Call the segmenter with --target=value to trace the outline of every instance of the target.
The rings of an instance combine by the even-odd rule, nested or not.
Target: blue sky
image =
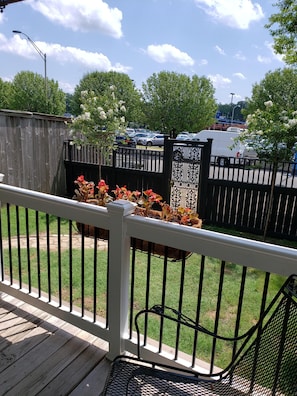
[[[60,88],[65,92],[73,93],[75,87],[86,73],[97,71],[118,71],[128,74],[138,89],[153,74],[164,70],[189,75],[207,76],[214,83],[216,101],[223,103],[230,103],[231,97],[230,92],[234,93],[233,104],[251,96],[252,85],[262,80],[267,72],[284,67],[281,57],[274,54],[272,47],[273,40],[264,26],[271,14],[277,12],[277,8],[273,7],[274,0],[79,0],[26,0],[7,6],[0,16],[0,78],[10,82],[19,71],[30,71],[44,75],[44,62],[35,49],[23,35],[12,34],[12,30],[19,30],[30,37],[41,51],[47,55],[47,77],[58,81]]]

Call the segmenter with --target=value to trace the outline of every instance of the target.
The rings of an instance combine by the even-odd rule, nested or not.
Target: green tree
[[[7,82],[3,81],[0,77],[0,108],[3,109],[9,109],[10,107],[11,94],[12,88],[12,84],[9,82]]]
[[[233,116],[234,120],[239,120],[237,121],[245,122],[245,117],[242,113],[242,110],[246,108],[247,104],[246,101],[240,101],[236,103],[238,104],[232,103],[234,104],[229,103],[225,104],[219,103],[218,106],[217,110],[221,113],[221,116],[227,119],[231,119],[233,110],[234,108],[234,112]]]
[[[82,114],[79,115],[71,120],[69,124],[71,134],[73,138],[73,143],[79,148],[83,145],[91,144],[97,146],[99,150],[99,155],[106,159],[108,159],[110,153],[114,147],[115,135],[117,131],[122,132],[126,129],[126,121],[125,117],[126,109],[124,102],[116,97],[116,86],[110,86],[108,91],[101,96],[97,96],[94,91],[81,91],[81,103]],[[99,160],[99,181],[101,178],[101,157]]]
[[[253,86],[251,98],[247,102],[247,109],[242,111],[245,115],[252,114],[258,109],[265,110],[264,102],[271,100],[277,108],[281,111],[285,109],[297,109],[297,70],[290,68],[284,68],[282,69],[278,69],[272,72],[271,71],[266,74],[263,80]]]
[[[251,98],[247,101],[247,109],[243,111],[247,116],[247,123],[248,129],[242,133],[239,139],[244,142],[248,139],[250,145],[257,153],[260,158],[264,158],[272,163],[272,170],[271,187],[264,228],[264,238],[265,240],[271,217],[272,205],[278,165],[279,161],[291,160],[296,139],[297,133],[297,70],[290,68],[285,68],[273,71],[266,74],[263,80],[253,86]]]
[[[269,22],[266,26],[269,30],[271,34],[274,39],[274,48],[276,53],[280,54],[284,56],[284,61],[289,65],[297,65],[297,54],[296,50],[297,44],[297,5],[296,0],[279,0],[274,6],[279,7],[279,12],[271,15],[269,19]]]
[[[264,228],[264,240],[266,237],[268,228],[271,218],[274,192],[279,161],[291,160],[296,141],[297,131],[297,106],[295,109],[289,108],[281,108],[278,103],[274,104],[270,99],[264,103],[264,110],[258,109],[252,114],[248,114],[247,121],[248,129],[243,132],[237,140],[244,141],[249,140],[249,144],[257,153],[260,158],[264,158],[271,162],[272,166],[271,187],[266,212]]]
[[[209,79],[195,75],[191,78],[183,74],[178,74],[174,72],[169,72],[163,71],[158,74],[154,73],[142,86],[143,94],[143,106],[147,124],[150,129],[157,130],[175,135],[179,132],[184,131],[194,132],[202,129],[214,122],[214,115],[217,108],[214,97],[214,89]]]
[[[72,107],[73,95],[69,93],[66,93],[65,95],[66,109],[66,113],[72,114],[71,112]]]
[[[140,94],[135,87],[134,83],[127,74],[112,71],[108,72],[94,72],[86,74],[80,81],[76,87],[73,96],[71,104],[71,113],[75,115],[81,114],[81,91],[93,91],[97,97],[108,94],[110,86],[114,86],[116,89],[118,101],[119,100],[125,101],[126,111],[126,119],[128,123],[134,122],[143,123],[143,116],[141,108],[141,99]]]
[[[45,87],[45,80],[41,75],[27,71],[22,71],[16,75],[12,83],[11,104],[10,109],[59,115],[64,115],[66,106],[65,101],[65,94],[59,87],[56,81],[47,79],[47,84]]]

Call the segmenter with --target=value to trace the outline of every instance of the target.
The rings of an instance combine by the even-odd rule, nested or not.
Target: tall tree
[[[88,91],[92,91],[99,97],[109,92],[111,86],[116,87],[117,98],[125,102],[126,112],[126,118],[127,122],[143,122],[143,116],[141,112],[141,105],[140,94],[135,87],[134,83],[127,74],[111,71],[109,72],[94,72],[86,74],[80,81],[76,87],[73,96],[71,104],[71,110],[72,114],[77,115],[81,114],[81,92]]]
[[[3,81],[0,77],[0,108],[3,109],[9,109],[10,107],[11,94],[12,88],[12,84],[9,82],[7,82]]]
[[[270,193],[265,215],[265,222],[263,234],[265,239],[271,219],[271,215],[273,206],[273,200],[277,171],[279,162],[284,161],[289,161],[292,159],[297,133],[297,70],[287,69],[267,73],[264,79],[253,87],[252,97],[248,102],[247,130],[240,135],[239,140],[244,141],[248,139],[250,144],[257,153],[260,158],[264,158],[272,163],[271,186]]]
[[[269,22],[266,26],[269,30],[271,34],[274,39],[274,48],[277,53],[284,56],[284,61],[289,65],[297,65],[297,54],[296,50],[297,44],[297,5],[296,0],[280,0],[274,5],[279,8],[279,12],[271,15],[269,19]]]
[[[114,147],[114,143],[115,135],[117,131],[121,132],[126,129],[126,122],[124,114],[127,112],[123,101],[116,98],[116,87],[112,85],[104,95],[97,96],[94,91],[82,91],[81,96],[82,106],[81,104],[82,113],[70,121],[69,125],[71,134],[73,138],[73,143],[79,147],[90,144],[97,146],[99,155],[106,159],[108,159],[111,152]],[[101,158],[99,158],[99,181],[101,178]]]
[[[297,109],[297,70],[290,68],[276,69],[275,71],[266,73],[265,77],[258,83],[253,86],[251,98],[247,102],[247,109],[242,111],[246,114],[254,113],[258,109],[265,110],[264,102],[271,100],[280,110]]]
[[[16,75],[12,83],[11,104],[11,109],[18,110],[35,112],[59,115],[64,115],[66,107],[65,100],[65,94],[59,87],[56,81],[47,79],[47,89],[45,89],[45,80],[41,75],[27,71],[22,71]]]
[[[174,135],[182,131],[186,131],[193,132],[198,131],[213,123],[216,109],[216,105],[214,97],[214,89],[211,83],[207,78],[194,75],[192,79],[186,75],[173,72],[162,71],[158,74],[154,73],[147,81],[142,87],[143,92],[144,108],[147,123],[150,128],[156,130],[160,130],[165,133]]]

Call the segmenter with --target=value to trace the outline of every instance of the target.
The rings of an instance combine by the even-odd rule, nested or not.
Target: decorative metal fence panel
[[[199,181],[200,171],[200,162],[187,162],[173,161],[172,170],[171,190],[170,195],[170,202],[173,207],[176,208],[179,206],[190,208],[196,210],[198,198]]]

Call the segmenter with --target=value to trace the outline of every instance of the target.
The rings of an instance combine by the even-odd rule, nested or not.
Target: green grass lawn
[[[94,312],[93,296],[96,295],[96,313],[101,316],[106,316],[107,251],[98,251],[96,257],[96,269],[94,269],[94,249],[85,249],[83,257],[79,248],[73,248],[71,252],[67,250],[61,252],[41,250],[37,252],[36,248],[30,248],[29,252],[25,249],[20,249],[20,256],[17,248],[13,248],[10,257],[8,249],[4,250],[3,262],[6,275],[12,274],[13,279],[22,280],[22,285],[29,285],[33,288],[40,286],[45,293],[51,292],[56,298],[60,296],[63,301],[72,301],[75,306],[81,307],[83,294],[84,309]],[[185,271],[183,275],[181,262],[168,262],[166,269],[166,287],[163,281],[165,268],[163,260],[157,257],[152,257],[149,272],[147,254],[137,251],[135,267],[135,285],[133,303],[134,313],[148,305],[160,304],[164,297],[166,305],[177,309],[182,298],[182,312],[195,320],[197,302],[198,288],[201,271],[201,257],[196,254],[191,255],[186,261]],[[224,270],[224,279],[219,326],[219,333],[226,336],[232,336],[236,318],[242,272],[242,267],[232,263],[226,263]],[[200,309],[200,324],[211,330],[214,330],[215,313],[217,309],[217,300],[219,279],[222,268],[219,260],[207,256],[205,263],[205,269],[202,293],[202,303]],[[18,211],[14,208],[10,208],[10,221],[11,235],[16,235],[18,227],[21,235],[26,233],[26,226],[34,236],[36,232],[36,220],[39,226],[39,232],[45,232],[48,228],[52,234],[56,234],[58,229],[63,233],[67,234],[69,229],[69,222],[61,219],[58,223],[56,218],[40,213],[36,216],[35,212],[22,210]],[[263,272],[249,268],[246,284],[246,292],[243,298],[242,317],[241,321],[240,332],[244,332],[254,324],[259,313],[264,277]],[[217,365],[223,368],[229,361],[232,349],[219,341],[217,345],[218,356]],[[209,337],[200,337],[197,353],[199,358],[208,361],[211,344]],[[192,355],[193,333],[187,330],[182,335],[179,349]],[[268,300],[276,294],[283,282],[283,277],[272,275],[270,283]],[[163,342],[173,347],[172,341],[177,328],[173,325],[165,327]],[[7,238],[7,220],[5,210],[1,217],[3,239]],[[155,320],[151,329],[152,337],[158,338],[159,333],[158,320]],[[182,277],[184,278],[182,295],[180,286]],[[30,278],[28,271],[29,261],[31,266]],[[17,267],[19,261],[21,265],[21,272]],[[85,264],[82,269],[82,258]]]

